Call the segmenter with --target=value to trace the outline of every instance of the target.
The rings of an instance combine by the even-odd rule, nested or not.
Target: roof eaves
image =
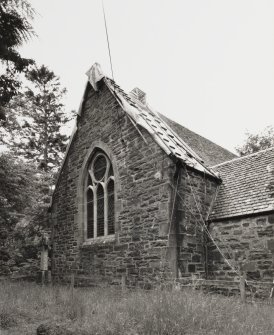
[[[219,215],[215,216],[213,215],[209,216],[208,223],[215,222],[219,221],[224,220],[236,219],[237,218],[261,215],[266,215],[269,213],[273,213],[274,211],[274,207],[269,207],[262,210],[258,209],[258,210],[249,211],[239,212],[241,213],[227,214]]]

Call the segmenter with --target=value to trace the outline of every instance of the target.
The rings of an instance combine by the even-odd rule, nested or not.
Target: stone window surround
[[[118,200],[118,194],[121,188],[120,186],[119,177],[116,158],[112,151],[107,144],[101,141],[95,141],[90,147],[87,151],[85,156],[83,162],[79,175],[79,180],[77,190],[77,202],[76,206],[78,211],[76,217],[78,228],[78,240],[79,244],[83,246],[94,245],[99,243],[103,244],[116,241],[119,229],[118,220],[119,213],[121,208],[120,203]],[[110,161],[111,162],[115,178],[114,183],[114,201],[115,205],[114,214],[114,228],[115,234],[112,235],[102,236],[90,239],[86,239],[87,233],[86,221],[85,214],[86,214],[85,209],[85,188],[86,178],[91,161],[95,153],[98,149],[106,154]]]

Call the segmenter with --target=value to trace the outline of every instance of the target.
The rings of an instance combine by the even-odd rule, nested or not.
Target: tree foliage
[[[35,175],[34,170],[31,166],[25,163],[21,160],[15,160],[13,156],[9,154],[2,154],[0,157],[0,182],[1,186],[0,191],[0,223],[6,225],[10,225],[19,218],[17,217],[24,212],[26,208],[31,207],[36,200],[36,186],[34,182]]]
[[[28,79],[29,87],[15,98],[9,106],[13,111],[8,114],[12,115],[6,120],[6,129],[11,127],[14,135],[12,139],[13,143],[13,149],[16,154],[23,157],[28,161],[36,164],[40,170],[47,172],[53,170],[57,170],[60,165],[66,146],[67,136],[60,132],[61,128],[71,119],[66,114],[64,110],[63,99],[66,90],[62,88],[58,77],[45,66],[43,65],[39,68],[35,67],[25,75]],[[17,118],[11,118],[16,113]]]
[[[35,240],[42,230],[48,228],[48,219],[47,210],[49,206],[55,177],[62,160],[66,145],[67,136],[61,134],[60,129],[69,119],[66,115],[62,101],[66,90],[62,88],[58,77],[45,66],[31,68],[26,75],[29,86],[21,90],[7,105],[9,111],[6,118],[0,121],[0,144],[5,145],[8,153],[0,155],[0,217],[0,236],[2,227],[18,227],[14,230],[15,236],[21,224],[25,224],[21,230],[21,239],[29,241],[31,235]]]
[[[269,148],[273,146],[274,146],[274,129],[272,126],[268,126],[262,133],[257,134],[247,133],[246,135],[247,137],[244,144],[243,145],[236,148],[236,149],[240,156],[243,156],[257,152],[261,150]]]
[[[40,67],[35,66],[33,60],[22,57],[18,51],[18,47],[31,38],[34,34],[31,23],[34,15],[34,11],[28,0],[0,0],[0,59],[1,63],[0,84],[0,235],[0,252],[5,250],[8,263],[13,258],[12,263],[25,262],[25,258],[36,258],[38,248],[37,240],[43,231],[49,229],[47,210],[49,205],[56,172],[60,165],[68,137],[59,132],[69,119],[64,112],[63,98],[66,91],[61,85],[58,77],[44,65]],[[19,74],[24,74],[28,84],[23,90]],[[1,146],[6,148],[6,153],[1,152]],[[31,250],[31,255],[25,252]]]
[[[5,153],[0,156],[0,182],[1,186],[0,191],[0,227],[1,225],[13,227],[13,223],[17,223],[24,217],[28,217],[28,221],[31,221],[35,225],[46,225],[44,212],[45,213],[50,203],[51,187],[53,181],[52,174],[46,173],[42,173],[36,169],[33,165],[27,163],[22,160],[15,157],[9,153]]]
[[[34,14],[34,10],[27,0],[1,0],[0,5],[0,59],[6,70],[0,76],[0,106],[2,106],[2,110],[0,116],[4,117],[3,108],[11,99],[15,95],[16,95],[21,84],[20,80],[18,79],[17,74],[26,70],[29,65],[34,63],[33,59],[28,59],[21,56],[17,49],[20,46],[34,35],[34,32],[31,24]]]
[[[0,268],[0,274],[9,275],[11,270],[16,272],[20,271],[20,275],[34,276],[37,271],[37,259],[39,252],[39,242],[43,234],[43,231],[49,228],[48,216],[46,211],[50,198],[50,190],[49,186],[52,181],[47,179],[52,177],[47,174],[39,172],[36,168],[20,159],[16,158],[11,153],[0,155],[0,253],[2,261]]]

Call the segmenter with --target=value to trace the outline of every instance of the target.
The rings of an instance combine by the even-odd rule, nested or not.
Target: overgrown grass
[[[143,334],[194,334],[198,335],[211,334],[244,334],[253,335],[264,334],[268,335],[274,333],[274,305],[259,305],[243,304],[235,297],[229,298],[217,295],[206,295],[201,292],[191,290],[175,291],[163,291],[159,290],[151,291],[122,291],[118,289],[88,288],[76,289],[72,292],[68,287],[47,287],[43,288],[37,285],[28,283],[16,283],[0,282],[0,334],[35,334],[37,328],[41,323],[59,326],[71,331],[75,334],[128,334],[132,335]]]

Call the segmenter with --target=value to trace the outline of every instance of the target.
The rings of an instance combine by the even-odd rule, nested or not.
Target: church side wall
[[[159,282],[164,276],[173,276],[172,268],[165,263],[170,208],[172,201],[172,188],[170,184],[176,166],[152,139],[149,134],[141,129],[147,143],[142,138],[121,109],[107,88],[103,86],[98,93],[89,87],[83,107],[83,112],[78,123],[78,130],[71,146],[58,183],[53,201],[54,214],[52,271],[54,279],[64,281],[73,272],[80,281],[87,282],[88,285],[105,283],[114,284],[124,281],[130,286],[150,287],[153,282]],[[116,216],[115,231],[115,238],[96,240],[88,245],[83,242],[83,216],[81,212],[83,207],[80,181],[84,163],[91,149],[96,144],[101,145],[110,157],[114,167],[116,200],[115,207]]]

